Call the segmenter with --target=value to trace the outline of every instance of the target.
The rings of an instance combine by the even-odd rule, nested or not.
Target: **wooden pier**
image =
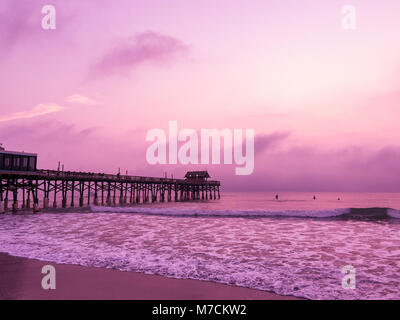
[[[36,170],[31,172],[27,171],[0,170],[0,214],[9,210],[16,212],[21,209],[31,209],[35,212],[39,212],[40,208],[56,208],[60,205],[63,208],[78,206],[82,207],[87,205],[118,206],[133,205],[139,203],[202,200],[211,200],[220,199],[220,181],[207,180],[208,172],[188,172],[185,179],[160,178],[96,173],[59,171],[55,170]]]

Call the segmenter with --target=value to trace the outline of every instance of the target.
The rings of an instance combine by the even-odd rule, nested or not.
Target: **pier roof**
[[[25,152],[13,151],[5,150],[4,148],[0,148],[0,153],[3,154],[18,155],[33,156],[37,156],[37,154],[35,153],[29,153]]]

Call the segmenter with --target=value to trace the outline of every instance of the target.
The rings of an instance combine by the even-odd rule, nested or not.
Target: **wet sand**
[[[255,300],[280,300],[297,299],[294,297],[282,296],[269,292],[197,280],[181,279],[173,279],[155,275],[149,275],[132,272],[126,272],[110,269],[61,264],[11,256],[5,253],[0,253],[0,299],[50,299],[54,300],[65,299],[81,300],[96,299],[169,300],[213,300],[222,299]],[[56,290],[43,290],[41,284],[42,279],[45,275],[41,273],[42,267],[46,265],[53,265],[56,270]]]

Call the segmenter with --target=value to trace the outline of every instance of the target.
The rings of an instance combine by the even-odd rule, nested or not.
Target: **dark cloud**
[[[122,138],[111,137],[104,132],[101,127],[90,127],[82,128],[75,125],[49,118],[47,119],[26,119],[4,123],[0,124],[0,143],[3,143],[6,150],[12,150],[38,153],[39,157],[39,168],[56,169],[59,160],[65,165],[66,170],[111,172],[116,172],[120,166],[123,171],[128,168],[133,175],[136,167],[142,168],[145,161],[145,149],[140,146],[130,137],[124,136],[122,133]]]
[[[28,141],[30,146],[38,148],[45,143],[64,144],[62,145],[73,144],[81,141],[95,130],[95,128],[89,128],[82,130],[77,129],[74,125],[67,124],[53,120],[41,120],[32,122],[26,121],[15,122],[10,124],[0,126],[0,135],[3,141],[12,145],[21,145],[21,142]]]
[[[28,37],[40,30],[40,17],[41,9],[40,5],[35,5],[34,1],[20,0],[16,1],[5,1],[2,5],[0,11],[0,47],[7,50],[20,40]],[[35,26],[35,20],[39,21]]]
[[[255,190],[309,191],[371,191],[394,192],[400,190],[400,182],[398,178],[400,174],[400,146],[388,146],[375,150],[368,149],[361,147],[349,147],[334,151],[323,151],[313,148],[294,147],[287,151],[276,151],[256,156],[254,174],[243,179],[251,181],[249,188]]]
[[[173,61],[180,56],[186,55],[190,48],[184,43],[177,39],[151,31],[147,31],[136,35],[122,44],[114,48],[103,57],[98,63],[94,65],[91,71],[98,75],[110,75],[116,73],[127,73],[137,66],[146,62],[169,63]]]
[[[73,162],[69,160],[74,157],[78,159],[90,158],[90,145],[98,139],[95,135],[96,128],[90,128],[80,129],[73,125],[63,123],[52,119],[31,120],[25,119],[0,125],[0,142],[4,144],[4,147],[9,150],[32,152],[38,153],[40,157],[39,161],[40,167],[49,167],[54,168],[54,165],[60,160]]]
[[[265,135],[259,135],[255,137],[255,155],[260,154],[267,150],[267,149],[275,146],[290,136],[290,132],[276,132],[271,134]]]

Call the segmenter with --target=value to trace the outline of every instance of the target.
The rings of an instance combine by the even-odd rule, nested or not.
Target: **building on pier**
[[[6,151],[0,144],[0,170],[19,171],[36,171],[37,167],[37,154],[33,153],[29,153],[12,151]]]
[[[210,176],[207,171],[188,171],[185,176],[186,179],[190,181],[207,181],[208,178],[210,178]]]

